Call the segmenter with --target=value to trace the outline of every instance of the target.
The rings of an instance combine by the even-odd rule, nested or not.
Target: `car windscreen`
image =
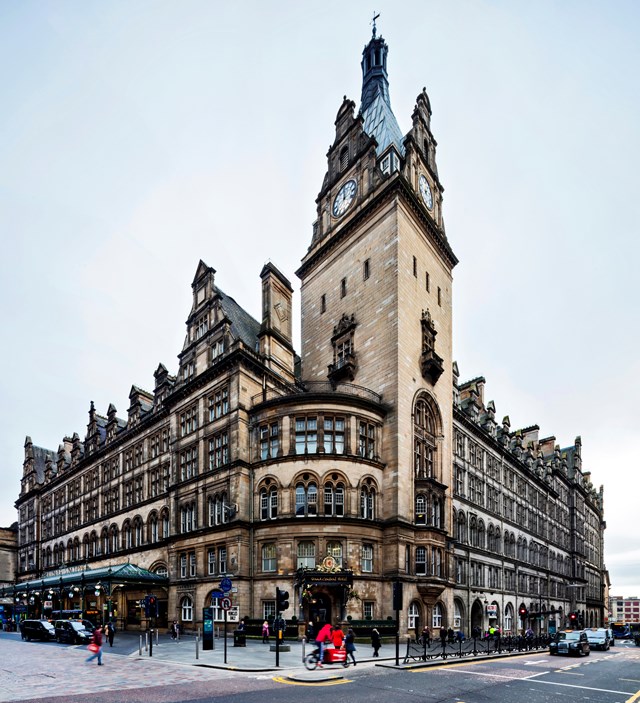
[[[54,627],[50,622],[46,621],[42,621],[42,624],[47,630],[54,631]]]
[[[558,636],[558,641],[567,640],[575,641],[580,639],[580,633],[559,633]]]

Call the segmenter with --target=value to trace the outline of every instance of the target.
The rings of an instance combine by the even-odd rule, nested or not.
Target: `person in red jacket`
[[[86,662],[90,662],[97,657],[98,659],[98,665],[102,665],[101,656],[102,658],[102,653],[103,635],[101,629],[97,626],[93,633],[92,644],[97,646],[99,648],[93,654],[86,659]]]
[[[319,631],[315,641],[320,651],[320,660],[319,667],[322,667],[322,663],[324,659],[324,654],[325,644],[332,641],[331,634],[332,636],[332,626],[327,622]]]
[[[344,639],[344,634],[340,626],[336,625],[333,629],[331,636],[332,643],[336,649],[341,649],[343,645]]]

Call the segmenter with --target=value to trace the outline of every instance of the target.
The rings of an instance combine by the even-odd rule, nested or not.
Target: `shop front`
[[[332,623],[344,621],[346,614],[346,605],[353,590],[353,572],[338,565],[332,556],[327,556],[320,565],[313,569],[299,569],[297,573],[296,586],[300,611],[300,618],[303,622],[312,623],[316,632],[326,623]]]
[[[141,568],[133,564],[126,563],[105,568],[93,569],[81,569],[65,568],[56,570],[55,574],[38,580],[22,582],[0,588],[0,598],[10,598],[18,619],[32,618],[57,619],[80,618],[88,619],[96,625],[111,621],[120,629],[146,629],[149,625],[166,627],[168,578]],[[158,615],[150,623],[140,602],[149,594],[157,595]]]

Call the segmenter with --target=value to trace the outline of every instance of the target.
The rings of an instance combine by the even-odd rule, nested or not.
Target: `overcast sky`
[[[132,383],[151,390],[159,361],[175,374],[191,302],[190,284],[200,258],[217,270],[216,283],[256,317],[260,317],[260,269],[271,259],[296,288],[294,325],[299,326],[298,266],[307,249],[337,112],[344,94],[360,103],[362,49],[371,36],[372,4],[360,1],[291,2],[190,0],[56,1],[0,0],[0,318],[4,333],[0,356],[0,526],[14,522],[26,434],[38,445],[56,450],[64,435],[85,434],[90,400],[103,415],[111,402],[125,418]],[[409,130],[416,97],[425,85],[431,100],[448,238],[460,262],[454,271],[454,346],[462,381],[482,374],[486,379],[485,400],[495,400],[498,420],[509,414],[512,428],[539,424],[541,437],[554,435],[563,448],[582,435],[583,465],[596,487],[605,484],[606,556],[614,594],[640,596],[640,542],[637,526],[639,488],[636,443],[640,389],[638,309],[640,108],[640,4],[620,1],[376,1],[379,32],[390,46],[388,64],[392,105],[403,133]]]

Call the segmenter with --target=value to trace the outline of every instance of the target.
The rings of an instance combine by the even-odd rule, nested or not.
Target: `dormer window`
[[[192,379],[195,375],[195,361],[190,361],[185,364],[183,371],[183,381],[187,382]]]
[[[382,172],[386,175],[390,175],[390,174],[399,170],[400,164],[399,156],[392,147],[382,158],[380,161],[380,168]]]
[[[196,298],[197,304],[201,304],[205,300],[206,294],[206,286],[202,285],[197,291]]]

